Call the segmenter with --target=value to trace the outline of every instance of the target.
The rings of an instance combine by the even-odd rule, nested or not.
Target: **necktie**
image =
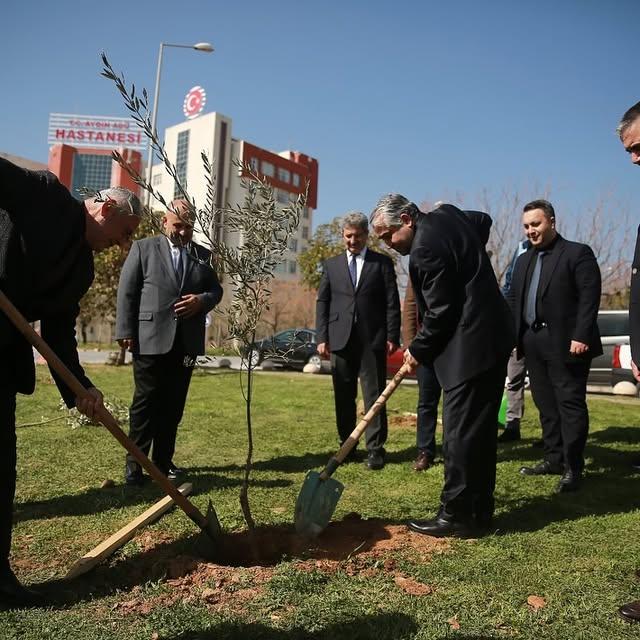
[[[181,287],[184,273],[183,257],[182,255],[182,251],[181,247],[178,251],[178,256],[175,269],[176,273],[176,277],[179,285]]]
[[[546,252],[540,250],[537,254],[537,259],[531,279],[527,296],[524,319],[529,326],[532,326],[536,320],[536,305],[537,293],[541,272],[543,258]]]
[[[354,288],[356,287],[357,283],[357,273],[356,254],[351,254],[349,264],[349,271],[352,283]]]

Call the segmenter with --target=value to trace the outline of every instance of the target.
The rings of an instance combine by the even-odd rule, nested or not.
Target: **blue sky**
[[[640,99],[640,68],[637,55],[640,2],[636,0],[484,0],[430,1],[327,0],[314,3],[284,0],[233,2],[206,1],[93,3],[64,0],[53,3],[4,0],[0,28],[1,69],[0,150],[46,162],[48,114],[54,112],[100,115],[127,115],[112,84],[99,76],[101,51],[137,86],[153,91],[159,42],[212,42],[217,50],[212,55],[178,49],[165,49],[159,116],[160,128],[182,121],[183,95],[195,84],[207,89],[207,111],[218,111],[233,118],[233,135],[272,150],[296,149],[318,158],[320,165],[319,205],[314,221],[316,225],[354,208],[369,212],[380,194],[398,190],[417,202],[462,192],[469,207],[481,188],[497,191],[508,185],[527,192],[534,185],[549,185],[556,209],[577,212],[604,193],[611,193],[611,215],[622,205],[635,214],[640,204],[640,171],[631,165],[613,131],[624,110]]]

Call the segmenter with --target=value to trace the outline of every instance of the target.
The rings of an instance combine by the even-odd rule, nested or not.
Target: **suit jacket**
[[[410,353],[420,362],[433,363],[438,379],[445,390],[453,388],[506,360],[515,343],[513,325],[507,304],[500,292],[489,258],[484,247],[491,222],[489,215],[479,212],[464,212],[451,205],[443,205],[428,213],[418,215],[415,234],[410,253],[409,271],[422,324],[415,338],[409,346]]]
[[[93,386],[79,363],[75,335],[75,324],[79,309],[79,302],[93,280],[93,256],[85,237],[86,211],[83,204],[74,198],[52,173],[45,171],[28,171],[0,157],[0,288],[29,321],[40,320],[42,337],[86,388]],[[11,383],[19,393],[32,393],[35,387],[35,369],[31,346],[13,327],[7,318],[0,311],[0,365],[6,373],[11,368]],[[67,405],[74,406],[74,395],[52,370],[52,375]]]
[[[601,278],[598,264],[591,248],[584,244],[568,241],[558,235],[552,253],[543,259],[536,304],[539,319],[547,323],[553,352],[567,363],[579,360],[589,360],[603,353],[597,322],[597,316],[601,293]],[[522,339],[526,327],[522,317],[525,301],[526,278],[535,250],[530,248],[518,258],[515,265],[508,297],[513,313],[518,341],[519,358],[524,355]],[[579,356],[572,356],[569,351],[571,339],[589,345],[589,351]]]
[[[387,340],[399,345],[400,323],[400,305],[393,262],[389,257],[367,248],[357,288],[353,287],[349,272],[346,251],[325,261],[323,272],[317,295],[316,310],[316,327],[318,343],[327,343],[332,351],[339,351],[347,345],[354,323],[354,314],[356,314],[359,328],[364,340],[375,350],[385,350]]]
[[[632,357],[635,364],[640,363],[640,225],[639,227],[632,266],[630,290],[629,318],[630,328],[630,341]]]
[[[200,355],[204,353],[205,343],[205,315],[222,299],[222,289],[215,272],[210,264],[211,253],[196,243],[191,243],[182,282],[178,282],[172,260],[170,247],[166,236],[161,235],[134,242],[122,269],[118,289],[116,323],[116,339],[135,338],[135,352],[144,355],[158,355],[168,353],[172,348],[178,332],[185,354]],[[182,295],[197,294],[203,304],[203,311],[188,319],[178,320],[173,307]]]

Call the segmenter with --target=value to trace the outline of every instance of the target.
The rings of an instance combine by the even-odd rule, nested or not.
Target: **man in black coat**
[[[409,272],[422,320],[418,333],[405,352],[405,361],[414,371],[419,363],[432,363],[444,391],[443,416],[443,452],[445,477],[440,508],[435,518],[428,520],[411,520],[408,525],[412,530],[434,536],[471,535],[490,526],[494,508],[497,438],[496,424],[505,377],[507,359],[514,344],[513,325],[507,305],[500,291],[485,248],[491,222],[489,215],[478,212],[464,212],[451,205],[441,205],[428,213],[421,213],[416,205],[400,194],[390,194],[380,199],[372,213],[370,220],[376,234],[389,246],[404,255],[410,254]]]
[[[211,263],[211,253],[204,247],[192,241],[193,229],[192,218],[184,201],[175,201],[163,218],[163,234],[135,241],[123,266],[119,282],[116,321],[116,338],[120,345],[132,351],[135,392],[130,411],[130,437],[146,455],[153,446],[152,461],[171,479],[176,480],[182,471],[173,460],[177,431],[183,413],[195,359],[205,351],[205,316],[222,299],[222,289]],[[144,480],[142,469],[134,457],[127,454],[124,481],[130,485],[141,485]]]
[[[93,280],[93,251],[97,252],[117,244],[128,249],[131,235],[139,223],[141,209],[139,199],[126,189],[114,188],[101,192],[100,197],[78,202],[52,173],[27,171],[0,157],[0,288],[29,321],[40,320],[42,336],[93,396],[93,401],[78,400],[53,371],[53,377],[67,406],[75,406],[89,417],[102,403],[102,395],[85,375],[78,359],[75,326],[80,301]],[[32,348],[0,311],[0,607],[17,607],[38,604],[38,595],[19,584],[9,565],[13,504],[16,482],[16,446],[15,413],[17,393],[31,394],[35,387],[35,370]]]
[[[390,258],[367,248],[368,220],[363,213],[353,212],[344,216],[341,230],[346,251],[325,261],[323,273],[317,294],[316,317],[318,353],[325,357],[330,355],[338,433],[341,443],[345,441],[356,426],[356,410],[357,382],[360,377],[365,410],[368,411],[385,387],[386,375],[386,355],[398,349],[400,329],[400,305],[393,262]],[[384,407],[366,429],[367,469],[376,470],[383,469],[387,434],[387,417]]]
[[[640,371],[636,363],[640,363],[640,228],[639,226],[632,267],[629,313],[630,335],[630,340],[632,360],[632,369],[634,377],[640,382]],[[625,112],[618,126],[617,131],[625,150],[629,155],[633,164],[640,166],[640,101]],[[630,622],[640,622],[640,599],[626,604],[619,608],[618,613],[624,619]],[[640,577],[640,570],[636,570],[636,575]]]
[[[553,206],[547,200],[536,200],[524,206],[523,227],[532,247],[519,257],[515,265],[508,299],[514,315],[519,356],[524,355],[526,367],[529,374],[533,399],[539,411],[543,432],[544,460],[535,466],[521,468],[522,475],[561,474],[557,489],[561,492],[575,491],[580,487],[584,463],[583,453],[588,433],[589,419],[586,401],[586,382],[592,358],[603,353],[597,323],[597,316],[601,293],[600,271],[592,249],[586,245],[565,240],[556,230],[556,218]]]

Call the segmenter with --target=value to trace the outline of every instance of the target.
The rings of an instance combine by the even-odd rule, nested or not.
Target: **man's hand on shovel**
[[[408,348],[404,352],[403,364],[407,367],[407,373],[409,374],[414,373],[419,365],[419,363],[412,355]]]
[[[100,410],[105,408],[103,401],[103,394],[95,387],[87,388],[87,395],[83,397],[76,397],[75,401],[77,410],[86,416],[91,420],[97,415]]]

